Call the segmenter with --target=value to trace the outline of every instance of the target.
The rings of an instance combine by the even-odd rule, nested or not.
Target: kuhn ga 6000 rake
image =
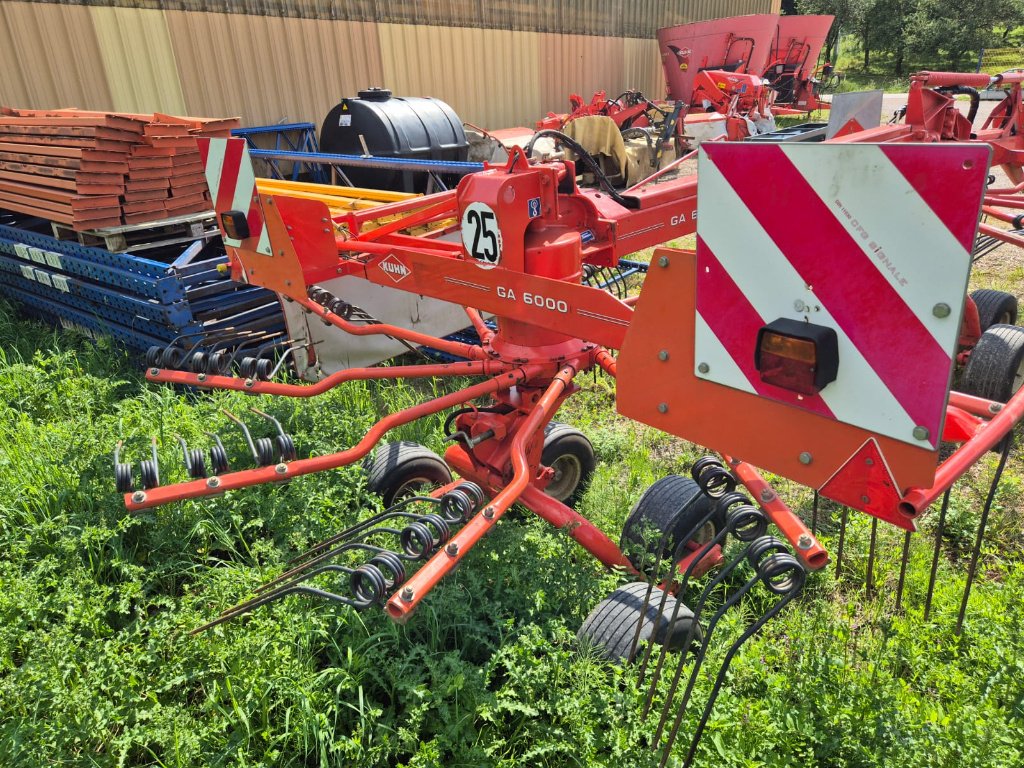
[[[340,467],[366,458],[389,429],[451,408],[444,462],[410,444],[392,444],[377,453],[370,480],[385,492],[387,510],[321,543],[251,601],[223,614],[227,618],[297,591],[362,606],[383,605],[391,618],[402,622],[516,501],[567,533],[605,565],[639,577],[596,608],[581,630],[613,657],[634,658],[642,641],[653,640],[664,649],[706,644],[721,612],[702,621],[708,590],[684,607],[681,586],[723,560],[721,544],[730,533],[745,546],[712,580],[716,584],[744,560],[752,565],[752,579],[780,596],[777,606],[751,626],[743,641],[800,589],[806,572],[826,565],[827,552],[754,467],[762,467],[904,529],[981,456],[1004,439],[1024,412],[1022,393],[1003,403],[949,391],[961,339],[967,281],[991,150],[984,144],[789,146],[710,144],[700,148],[700,224],[696,176],[627,189],[578,189],[572,162],[533,164],[518,150],[507,163],[464,178],[457,189],[394,207],[392,223],[364,232],[360,211],[333,218],[320,202],[257,193],[228,170],[249,164],[243,141],[210,139],[201,146],[236,277],[269,287],[347,335],[382,334],[458,356],[464,362],[347,369],[307,385],[150,367],[149,380],[293,397],[309,397],[348,381],[435,377],[482,377],[481,382],[383,417],[354,447],[329,455],[297,459],[269,456],[259,467],[125,493],[131,511]],[[617,379],[618,412],[722,453],[722,461],[702,460],[689,478],[666,477],[645,493],[627,520],[620,546],[568,505],[573,477],[593,458],[584,436],[550,421],[582,372],[598,368]],[[481,343],[448,342],[393,325],[358,321],[357,297],[333,297],[318,284],[341,274],[462,305]],[[697,231],[697,250],[657,249],[640,296],[622,300],[580,282],[585,265],[614,266],[621,256]],[[1004,357],[986,352],[986,374],[1012,388],[1024,353],[1023,332],[1015,328]],[[403,491],[426,479],[442,483],[429,495],[403,498]],[[651,662],[648,642],[643,667],[656,683],[663,656]],[[415,226],[447,221],[423,237],[402,234]],[[938,465],[942,442],[960,445]],[[769,519],[790,545],[765,534]],[[494,331],[480,314],[495,315]],[[736,491],[739,482],[757,502]]]

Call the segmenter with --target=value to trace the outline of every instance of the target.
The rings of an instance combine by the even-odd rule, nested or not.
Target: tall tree
[[[1024,23],[1024,9],[1020,0],[973,0],[969,3],[948,2],[948,0],[916,0],[913,12],[907,15],[906,32],[906,48],[918,58],[955,70],[966,68],[973,69],[979,49],[999,43],[1000,37],[995,28],[1013,28]]]
[[[826,60],[834,62],[838,51],[838,43],[840,35],[854,33],[861,34],[863,30],[863,23],[866,7],[875,0],[796,0],[798,12],[802,14],[830,14],[836,16],[825,42],[824,53]]]

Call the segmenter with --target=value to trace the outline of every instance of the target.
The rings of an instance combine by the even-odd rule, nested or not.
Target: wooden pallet
[[[82,231],[77,231],[70,225],[51,222],[54,238],[75,241],[82,245],[100,247],[115,253],[134,252],[164,246],[200,240],[208,240],[218,235],[213,210],[200,213],[194,213],[147,222]]]

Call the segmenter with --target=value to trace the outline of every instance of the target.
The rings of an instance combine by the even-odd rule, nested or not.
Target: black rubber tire
[[[381,497],[385,507],[389,507],[406,496],[413,495],[426,486],[445,485],[452,481],[451,471],[442,459],[430,450],[417,443],[404,441],[382,444],[364,464],[370,490]]]
[[[541,457],[541,464],[555,470],[555,476],[545,490],[546,494],[567,505],[571,505],[577,501],[585,491],[596,467],[596,459],[593,446],[587,437],[580,431],[568,425],[557,422],[550,422],[545,429],[544,444]]]
[[[975,302],[978,310],[981,330],[983,332],[993,326],[1002,324],[1015,325],[1018,314],[1018,299],[1010,293],[991,289],[981,289],[970,292],[971,299]]]
[[[662,608],[663,591],[657,587],[653,587],[645,611],[641,614],[649,585],[645,582],[638,581],[620,587],[595,607],[583,623],[577,634],[578,641],[597,649],[604,658],[628,663],[634,660],[630,656],[638,622],[642,621],[638,645],[651,640],[673,651],[680,651],[689,633],[694,626],[690,647],[703,641],[703,632],[689,608],[681,604],[670,637],[668,631],[678,601],[669,594]]]
[[[997,324],[985,331],[970,354],[961,379],[961,390],[965,393],[1004,403],[1024,384],[1024,329],[1013,325]]]
[[[669,533],[663,554],[669,558],[680,546],[696,525],[711,509],[714,502],[701,491],[699,486],[692,478],[675,475],[670,475],[658,480],[648,488],[636,503],[625,521],[620,539],[620,548],[637,570],[649,574],[658,569],[659,563],[654,559],[665,531]],[[725,523],[717,514],[694,537],[698,543],[705,543],[717,533]]]

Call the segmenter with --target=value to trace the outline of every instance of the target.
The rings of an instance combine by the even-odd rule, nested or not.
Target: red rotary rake
[[[245,376],[150,367],[149,381],[305,398],[350,381],[478,376],[479,382],[384,417],[354,446],[332,454],[300,459],[278,423],[278,444],[249,442],[257,468],[231,471],[218,461],[211,476],[183,445],[190,481],[160,486],[155,465],[140,490],[133,490],[130,466],[119,467],[119,485],[132,511],[346,466],[367,457],[389,429],[450,409],[445,461],[409,444],[390,444],[371,461],[371,483],[384,492],[387,509],[314,547],[252,600],[224,613],[215,624],[290,594],[305,593],[363,608],[381,604],[396,621],[405,621],[436,584],[449,573],[516,502],[567,533],[602,563],[639,577],[596,608],[580,631],[611,656],[632,659],[648,639],[641,675],[650,674],[649,709],[667,649],[700,647],[694,676],[725,605],[703,624],[709,592],[745,561],[754,572],[735,599],[759,583],[780,598],[736,642],[727,657],[802,588],[805,572],[826,566],[828,553],[755,468],[761,467],[904,529],[986,452],[1002,444],[1023,415],[1024,330],[1001,323],[979,335],[977,305],[965,295],[982,200],[995,203],[987,174],[991,154],[1019,174],[1018,150],[998,138],[961,143],[855,145],[839,144],[783,146],[719,143],[702,145],[699,161],[701,216],[697,224],[698,177],[667,178],[665,171],[628,190],[578,188],[572,162],[533,164],[517,149],[506,164],[466,177],[455,191],[332,218],[322,202],[256,193],[242,140],[209,140],[201,146],[235,276],[270,288],[345,335],[383,335],[457,356],[461,363],[343,369],[310,386],[262,380],[250,365]],[[689,478],[667,477],[646,492],[628,519],[619,545],[565,502],[593,455],[585,436],[551,421],[581,373],[598,367],[616,379],[619,413],[718,451],[724,460],[702,459]],[[479,336],[478,344],[444,340],[364,317],[351,296],[335,297],[317,284],[340,275],[461,305]],[[585,265],[613,267],[622,256],[697,231],[697,250],[657,249],[641,295],[622,300],[581,282]],[[729,534],[745,545],[688,609],[680,599],[690,578],[723,561],[721,545]],[[950,392],[950,380],[959,359],[975,393]],[[442,483],[430,496],[405,496],[427,480]],[[1019,85],[1010,101],[1006,121],[1020,120]],[[692,676],[668,741],[670,747],[694,682]],[[765,535],[769,519],[790,545]],[[434,225],[427,236],[405,234],[425,224]],[[368,217],[391,222],[364,231]],[[942,443],[957,447],[939,464]],[[670,696],[658,730],[668,727]],[[648,667],[655,642],[662,654]]]

